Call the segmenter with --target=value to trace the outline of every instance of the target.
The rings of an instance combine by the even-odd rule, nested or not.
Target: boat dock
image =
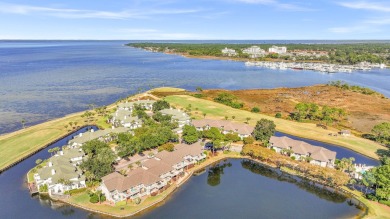
[[[253,62],[249,61],[244,64],[247,66],[252,66],[263,67],[273,69],[278,69],[283,70],[287,69],[300,70],[310,70],[329,73],[335,73],[339,72],[352,73],[352,71],[368,71],[374,68],[383,68],[387,67],[383,64],[373,64],[364,62],[354,65],[329,64],[327,63],[317,63],[285,62],[277,62],[261,61]]]
[[[39,192],[38,188],[35,183],[28,183],[28,187],[31,195],[38,194]]]

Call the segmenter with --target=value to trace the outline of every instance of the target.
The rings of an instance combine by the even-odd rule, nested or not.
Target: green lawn
[[[79,113],[79,114],[68,116],[67,117],[50,121],[8,134],[0,136],[0,169],[1,169],[15,161],[29,155],[32,152],[42,147],[52,141],[57,139],[62,136],[67,134],[69,127],[66,129],[64,126],[68,124],[70,121],[77,122],[79,126],[84,124],[84,122]]]
[[[370,157],[378,159],[378,155],[375,153],[379,150],[386,150],[386,148],[372,141],[354,136],[345,137],[339,136],[329,136],[328,133],[336,133],[337,129],[332,129],[326,130],[318,127],[314,124],[310,123],[302,123],[276,118],[269,116],[242,110],[232,108],[225,105],[206,100],[184,95],[175,95],[171,96],[167,96],[165,99],[172,104],[178,106],[178,108],[185,108],[191,103],[192,116],[198,119],[203,119],[203,113],[206,113],[206,119],[224,119],[227,115],[231,121],[233,116],[235,116],[234,122],[246,122],[246,118],[251,118],[249,124],[254,126],[258,120],[263,118],[275,121],[277,131],[278,131],[301,137],[320,141],[345,147]]]
[[[121,202],[120,202],[114,206],[112,206],[105,204],[94,204],[89,202],[89,196],[86,192],[74,195],[68,200],[71,204],[72,203],[91,209],[96,210],[103,212],[110,213],[108,214],[122,215],[122,216],[131,214],[136,212],[148,206],[157,201],[158,201],[162,200],[164,196],[172,192],[175,188],[175,186],[172,186],[160,194],[156,196],[153,197],[149,197],[142,201],[141,204],[137,205],[130,201],[128,201],[127,205],[125,201]]]

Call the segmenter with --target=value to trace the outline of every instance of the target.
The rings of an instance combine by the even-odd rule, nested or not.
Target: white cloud
[[[163,15],[184,14],[188,14],[200,12],[202,10],[196,9],[155,9],[135,10],[111,11],[86,10],[63,8],[45,7],[26,5],[17,4],[1,3],[0,1],[0,13],[19,14],[23,15],[36,14],[65,18],[89,18],[112,19],[118,19],[141,18],[146,18],[150,17],[154,15]]]
[[[377,2],[358,1],[353,1],[355,2],[345,2],[337,3],[340,5],[347,8],[356,9],[368,10],[384,12],[390,12],[390,5],[389,3]]]
[[[146,40],[193,40],[212,39],[210,38],[212,37],[199,34],[188,33],[176,32],[170,32],[162,31],[154,29],[149,29],[127,28],[123,28],[121,29],[113,30],[113,32],[118,33],[120,33],[121,38],[124,39]]]
[[[232,0],[234,1],[249,4],[258,4],[271,6],[281,10],[294,11],[313,11],[313,9],[308,8],[300,6],[301,5],[287,3],[283,3],[279,1],[275,0]]]

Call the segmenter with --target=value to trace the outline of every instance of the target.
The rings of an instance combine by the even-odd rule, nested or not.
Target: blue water
[[[8,170],[0,174],[0,191],[1,195],[0,202],[0,219],[10,219],[29,218],[33,219],[38,218],[57,218],[64,217],[70,212],[77,218],[86,218],[88,214],[84,211],[66,206],[53,205],[53,203],[49,200],[41,200],[36,196],[31,198],[25,182],[27,172],[36,165],[35,162],[38,159],[47,159],[50,157],[50,153],[48,153],[48,149],[65,145],[75,136],[91,128],[96,129],[98,128],[94,126],[89,126],[78,131],[54,143],[47,148],[35,154]]]
[[[349,83],[370,87],[390,97],[390,89],[388,85],[390,78],[390,70],[375,70],[367,72],[328,74],[310,71],[276,70],[247,67],[241,62],[214,60],[206,60],[185,58],[180,56],[149,52],[138,49],[122,46],[130,41],[0,41],[0,134],[20,129],[22,117],[26,120],[27,126],[71,113],[87,109],[88,104],[105,105],[135,92],[140,88],[144,90],[160,86],[174,86],[193,90],[198,86],[205,88],[244,89],[257,88],[295,87],[324,83],[333,80],[343,80]],[[276,41],[228,41],[232,43],[281,43]],[[318,43],[321,41],[300,41],[297,43]]]

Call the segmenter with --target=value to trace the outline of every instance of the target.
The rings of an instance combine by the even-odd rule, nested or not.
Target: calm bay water
[[[328,193],[324,190],[310,186],[306,183],[259,166],[240,160],[228,160],[215,166],[208,167],[205,173],[192,177],[162,205],[139,215],[135,218],[263,218],[287,218],[291,215],[295,215],[294,218],[330,218],[351,217],[362,212],[353,206],[348,205],[348,201],[345,197]],[[35,164],[35,159],[47,159],[51,155],[46,151],[50,148],[64,145],[74,136],[87,130],[83,129],[55,143],[46,149],[32,156],[0,175],[0,218],[107,218],[107,217],[62,204],[43,199],[36,196],[31,198],[25,184],[25,175]]]
[[[131,41],[0,41],[0,134],[13,131],[21,128],[21,121],[23,117],[29,126],[34,124],[75,112],[87,109],[89,104],[103,105],[111,103],[136,91],[140,88],[144,90],[160,86],[174,86],[192,90],[198,86],[205,88],[241,89],[258,88],[294,87],[325,83],[332,80],[342,80],[352,84],[370,87],[390,97],[390,89],[388,85],[390,80],[390,70],[376,70],[366,72],[327,74],[309,71],[277,70],[247,67],[241,62],[213,60],[190,59],[179,56],[154,53],[124,46],[122,45]],[[230,43],[272,43],[272,41],[232,41]],[[296,43],[321,43],[316,41],[300,41]]]

